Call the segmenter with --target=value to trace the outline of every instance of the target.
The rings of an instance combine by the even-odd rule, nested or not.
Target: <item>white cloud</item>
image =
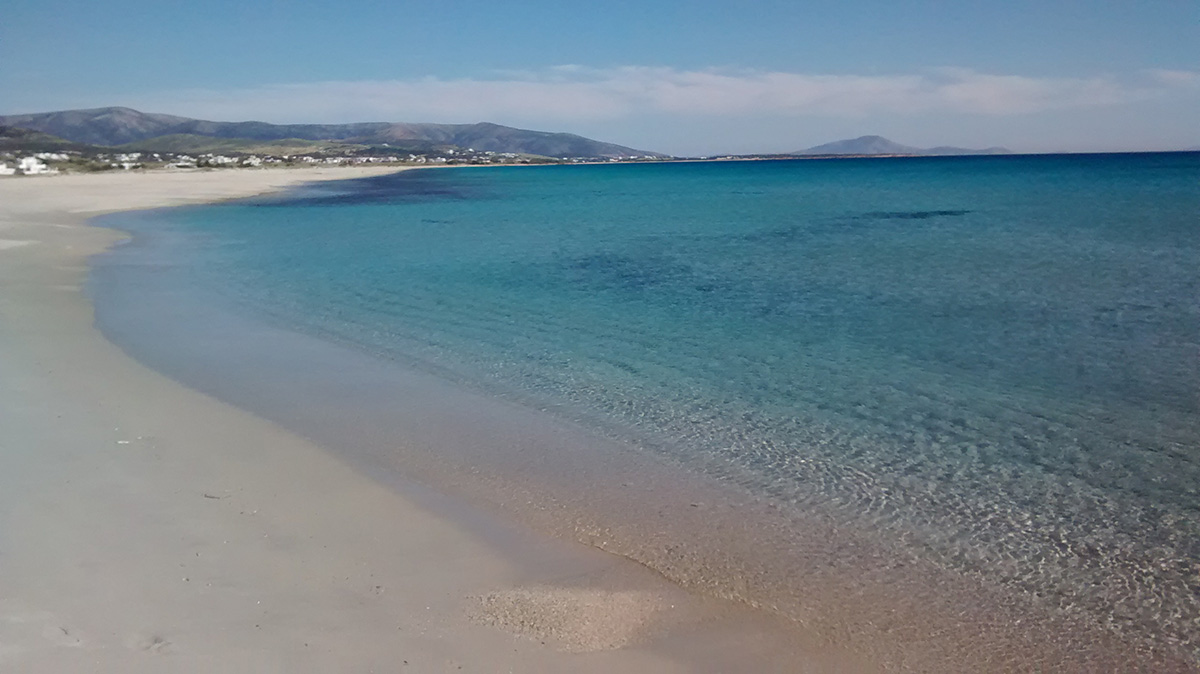
[[[255,118],[270,121],[348,121],[352,120],[409,121],[551,121],[610,120],[655,114],[677,116],[797,116],[852,117],[938,113],[981,115],[1017,115],[1053,110],[1106,106],[1147,99],[1173,90],[1194,88],[1200,81],[1200,72],[1152,70],[1133,77],[1041,77],[983,73],[961,68],[945,68],[910,74],[882,75],[838,75],[717,69],[685,70],[663,67],[632,66],[604,69],[565,65],[534,71],[502,72],[488,78],[450,79],[429,78],[385,81],[339,81],[272,85],[224,91],[194,90],[163,92],[126,102],[140,108],[224,120]]]
[[[1154,69],[1145,72],[1149,77],[1161,85],[1168,87],[1195,87],[1200,86],[1200,72],[1180,70]]]

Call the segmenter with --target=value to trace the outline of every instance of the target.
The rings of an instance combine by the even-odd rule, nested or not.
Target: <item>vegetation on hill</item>
[[[84,151],[95,150],[94,146],[74,142],[52,135],[29,129],[9,126],[0,126],[0,151],[20,153],[31,152],[66,151]]]
[[[626,156],[662,156],[654,153],[590,139],[572,134],[525,130],[490,123],[468,124],[403,124],[381,123],[327,124],[295,124],[279,125],[262,122],[214,122],[167,115],[143,113],[129,108],[87,109],[0,117],[0,124],[18,126],[56,135],[72,141],[100,145],[134,147],[135,143],[161,137],[182,135],[263,141],[296,140],[335,142],[369,146],[400,145],[404,147],[429,149],[441,145],[485,151],[540,155],[563,158],[570,157],[604,158]]]
[[[187,153],[291,155],[336,153],[340,154],[353,153],[367,149],[364,145],[295,139],[286,139],[267,141],[238,138],[217,138],[192,134],[172,134],[120,145],[116,149],[129,152]]]

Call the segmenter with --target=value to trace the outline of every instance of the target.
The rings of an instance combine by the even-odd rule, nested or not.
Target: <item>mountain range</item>
[[[903,145],[877,135],[869,135],[851,139],[839,140],[791,153],[795,155],[922,155],[926,156],[1010,154],[1010,150],[999,147],[980,149],[970,149],[946,146],[930,148],[920,148]]]
[[[200,137],[257,141],[331,141],[366,146],[394,146],[410,149],[428,150],[447,147],[470,148],[480,151],[508,152],[564,158],[569,157],[605,158],[623,156],[664,156],[656,153],[590,139],[573,134],[526,130],[489,123],[463,124],[392,123],[380,122],[341,124],[273,124],[262,122],[216,122],[156,113],[146,113],[123,107],[103,108],[17,115],[0,116],[0,125],[23,128],[53,135],[72,142],[103,146],[123,146],[134,149],[164,144],[150,141],[164,137]]]

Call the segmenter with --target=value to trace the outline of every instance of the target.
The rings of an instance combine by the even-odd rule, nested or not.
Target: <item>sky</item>
[[[322,123],[365,121],[465,123],[487,121],[519,127],[573,133],[643,149],[685,155],[794,151],[841,138],[878,134],[911,146],[1003,147],[1027,152],[1183,149],[1200,146],[1200,0],[955,2],[847,0],[823,3],[794,0],[591,2],[496,0],[286,2],[279,0],[0,0],[0,115],[116,105],[211,120]]]

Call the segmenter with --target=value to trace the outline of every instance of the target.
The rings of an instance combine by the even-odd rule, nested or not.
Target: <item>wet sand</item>
[[[0,670],[25,672],[302,671],[646,671],[856,671],[867,667],[805,652],[773,618],[684,590],[643,566],[589,546],[545,536],[415,483],[382,485],[314,442],[185,387],[134,361],[97,332],[83,287],[88,257],[120,241],[120,233],[85,225],[84,218],[100,213],[247,196],[307,181],[358,177],[383,170],[333,169],[84,175],[0,180],[0,521]]]

